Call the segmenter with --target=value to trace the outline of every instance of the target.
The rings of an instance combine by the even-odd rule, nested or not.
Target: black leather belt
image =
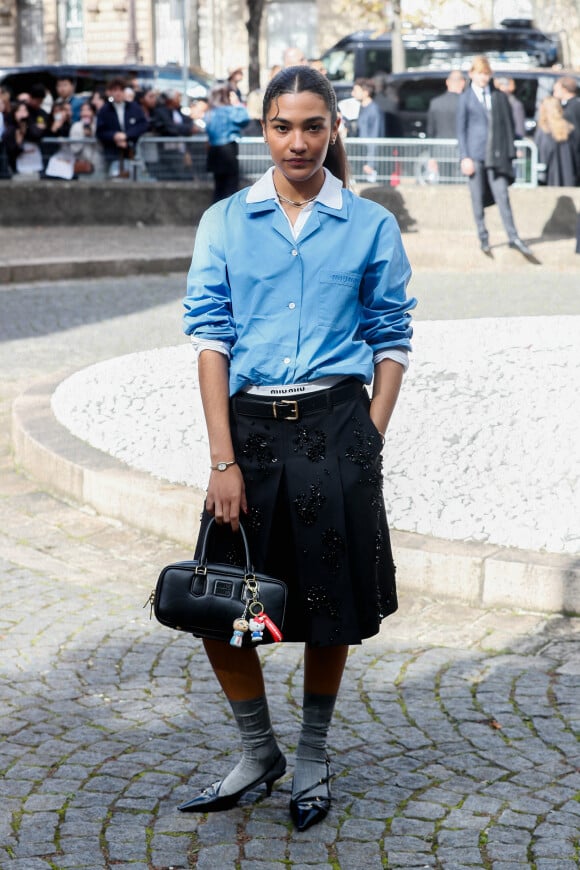
[[[232,398],[233,410],[240,415],[266,419],[273,419],[285,421],[296,421],[307,415],[319,412],[325,412],[330,413],[335,406],[359,396],[363,388],[362,382],[352,378],[329,389],[324,389],[301,396],[292,393],[292,398],[284,397],[276,398],[256,396],[240,393]]]

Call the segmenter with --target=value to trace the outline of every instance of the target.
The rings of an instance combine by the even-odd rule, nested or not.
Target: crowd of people
[[[87,96],[76,95],[74,81],[69,78],[57,79],[55,96],[41,84],[35,84],[28,90],[13,97],[6,89],[0,89],[0,139],[2,146],[0,157],[0,172],[5,178],[17,175],[40,175],[44,177],[67,178],[92,174],[115,177],[128,175],[129,161],[134,157],[138,141],[143,137],[183,138],[206,131],[207,100],[194,100],[186,110],[182,108],[179,90],[167,90],[161,93],[150,87],[141,88],[137,82],[129,82],[116,78]],[[153,145],[145,154],[149,167],[161,178],[186,179],[191,177],[191,155],[183,143],[168,143],[160,146]],[[43,148],[43,139],[62,141]]]
[[[538,161],[544,168],[539,177],[540,183],[557,186],[576,186],[580,184],[580,101],[576,80],[570,76],[563,75],[555,82],[552,95],[545,97],[540,104],[537,115],[534,139],[538,149]],[[428,112],[427,134],[429,138],[448,138],[461,140],[461,130],[458,126],[458,110],[468,97],[459,97],[473,89],[473,66],[467,79],[459,69],[452,71],[446,81],[446,93],[432,100]],[[515,139],[523,139],[526,134],[524,105],[516,96],[514,79],[506,75],[494,76],[488,61],[485,65],[487,80],[485,86],[491,103],[494,94],[503,93],[509,106],[511,126],[510,135]]]
[[[182,140],[174,143],[142,140],[142,156],[151,177],[167,180],[187,180],[207,171],[214,173],[216,200],[235,191],[239,180],[237,143],[241,136],[261,135],[260,107],[262,90],[243,94],[240,88],[245,70],[237,66],[202,99],[195,99],[185,108],[179,90],[160,92],[151,87],[142,88],[137,81],[113,80],[87,97],[75,93],[75,81],[68,77],[58,78],[54,95],[40,83],[32,85],[28,92],[13,95],[0,87],[0,176],[29,175],[71,178],[83,175],[126,176],[138,142],[143,137]],[[540,184],[564,186],[580,185],[580,99],[575,78],[563,75],[556,83],[552,94],[540,103],[534,137],[541,167]],[[372,79],[356,79],[350,99],[338,105],[343,108],[340,135],[368,139],[401,136],[396,103],[386,85],[386,76],[378,74]],[[453,138],[462,143],[462,131],[457,128],[457,113],[474,81],[456,69],[448,76],[446,93],[432,100],[428,111],[427,138]],[[491,104],[507,105],[495,97],[502,92],[509,105],[513,138],[520,139],[526,135],[524,106],[516,96],[513,78],[503,74],[494,78],[490,68],[488,88]],[[282,69],[303,64],[326,73],[320,59],[307,59],[299,48],[287,47],[281,64],[270,69],[270,79]],[[367,144],[362,171],[370,183],[376,181],[375,145]],[[209,147],[200,164],[200,152],[182,141],[199,133],[208,136]],[[70,145],[43,147],[42,142],[46,139],[70,139]]]
[[[172,88],[161,93],[153,87],[141,87],[139,82],[114,79],[88,96],[76,94],[74,80],[68,76],[57,79],[55,95],[41,83],[33,84],[28,91],[14,95],[0,86],[0,178],[20,176],[69,179],[94,174],[103,177],[123,177],[129,175],[129,164],[135,155],[137,142],[141,140],[142,156],[150,176],[164,180],[187,180],[202,172],[213,172],[216,182],[216,199],[229,195],[238,185],[237,142],[241,135],[261,135],[260,113],[249,114],[248,106],[262,100],[258,90],[244,98],[239,86],[243,76],[243,68],[229,69],[227,78],[217,83],[205,98],[192,99],[184,108],[181,91]],[[208,139],[207,156],[202,165],[194,165],[197,153],[182,140],[203,133]],[[287,49],[283,65],[271,68],[270,77],[300,55],[297,49]],[[59,143],[42,143],[46,140],[61,139]],[[181,140],[160,143],[159,138]],[[298,62],[307,63],[302,55]]]
[[[484,55],[474,58],[467,78],[458,70],[452,71],[446,81],[446,93],[432,100],[429,108],[427,129],[429,138],[457,139],[461,170],[468,180],[474,218],[482,252],[488,256],[493,256],[485,220],[485,208],[493,203],[497,204],[510,247],[517,249],[529,259],[534,260],[532,251],[519,237],[513,218],[508,189],[515,179],[514,160],[517,155],[515,141],[526,136],[524,104],[516,97],[514,78],[503,75],[494,78],[490,62]],[[545,97],[540,104],[534,138],[538,150],[539,182],[545,185],[572,187],[580,185],[580,98],[577,94],[577,83],[573,77],[564,75],[555,81],[552,95]],[[577,253],[580,253],[580,217],[577,232]]]

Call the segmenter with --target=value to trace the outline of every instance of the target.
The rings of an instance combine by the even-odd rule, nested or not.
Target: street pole
[[[181,20],[183,55],[182,80],[183,89],[182,100],[182,107],[185,108],[188,106],[188,98],[187,93],[189,81],[189,0],[182,0],[181,7]]]
[[[391,42],[392,58],[392,72],[401,72],[406,69],[405,52],[402,36],[402,0],[392,0],[392,38]]]
[[[126,61],[130,63],[137,63],[139,60],[139,44],[137,38],[137,25],[136,4],[136,0],[129,0],[129,6],[128,10],[129,16],[129,39],[126,52]]]

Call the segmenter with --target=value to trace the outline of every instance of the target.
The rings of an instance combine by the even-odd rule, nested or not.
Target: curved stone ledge
[[[18,465],[52,492],[89,506],[94,510],[160,536],[171,538],[190,550],[197,530],[204,494],[199,490],[158,480],[145,473],[133,470],[119,461],[87,445],[75,437],[55,419],[50,406],[51,396],[60,379],[40,382],[17,398],[13,406],[12,427],[15,458]],[[454,599],[477,607],[580,614],[580,558],[472,543],[455,542],[393,530],[392,537],[400,587],[421,596]]]
[[[54,418],[50,405],[51,395],[58,382],[42,381],[17,398],[13,405],[12,430],[15,460],[18,465],[52,492],[91,507],[99,513],[115,518],[156,534],[182,542],[191,546],[196,534],[203,502],[203,493],[194,489],[158,480],[143,472],[139,472],[76,438]]]

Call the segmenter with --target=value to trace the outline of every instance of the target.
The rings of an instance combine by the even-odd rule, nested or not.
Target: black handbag
[[[206,554],[209,536],[216,522],[212,517],[205,532],[199,560],[179,562],[163,568],[148,602],[157,619],[161,624],[179,631],[189,632],[199,637],[227,641],[234,647],[249,646],[259,642],[270,643],[282,640],[288,588],[283,581],[255,572],[251,563],[247,538],[241,524],[240,529],[245,551],[245,567],[208,562]]]

